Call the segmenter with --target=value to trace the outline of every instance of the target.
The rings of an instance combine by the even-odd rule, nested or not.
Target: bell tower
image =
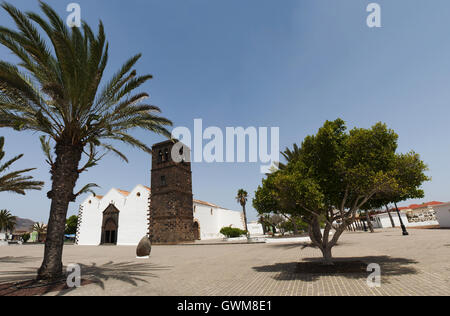
[[[192,190],[192,180],[191,163],[186,161],[176,162],[171,155],[172,149],[178,142],[170,140],[153,145],[152,153],[151,188],[149,220],[149,236],[152,243],[159,244],[173,244],[194,241],[193,197]],[[183,153],[183,150],[189,151],[185,145],[180,151],[181,156],[190,153]]]

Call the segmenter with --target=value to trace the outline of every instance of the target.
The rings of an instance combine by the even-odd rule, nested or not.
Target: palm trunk
[[[247,236],[248,234],[247,219],[246,212],[246,208],[244,203],[242,206],[243,208],[244,220],[245,224],[244,222],[245,226],[245,231],[247,231]]]
[[[52,176],[52,190],[48,193],[48,197],[52,200],[46,238],[44,257],[43,262],[38,272],[38,279],[43,280],[54,280],[59,278],[63,275],[62,266],[62,259],[64,240],[64,235],[67,212],[69,203],[74,200],[73,190],[79,176],[78,167],[82,152],[82,147],[66,143],[57,143],[55,151],[56,153],[56,160],[51,172]]]

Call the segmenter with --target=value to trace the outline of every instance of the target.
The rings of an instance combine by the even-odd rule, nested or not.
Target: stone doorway
[[[195,240],[199,240],[201,239],[200,236],[200,227],[198,222],[196,221],[195,220],[193,229],[194,231],[194,238]]]
[[[118,231],[119,215],[120,211],[112,204],[110,204],[103,213],[102,230],[101,240],[101,244],[110,244],[114,245],[117,244],[118,236]]]

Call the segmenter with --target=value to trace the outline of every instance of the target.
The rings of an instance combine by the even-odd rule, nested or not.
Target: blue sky
[[[192,127],[194,118],[203,118],[203,126],[255,126],[280,127],[281,150],[317,131],[324,121],[342,117],[350,127],[368,127],[379,121],[385,122],[399,134],[399,152],[416,150],[429,166],[432,181],[425,185],[426,200],[450,201],[450,194],[448,190],[450,146],[448,122],[450,115],[450,26],[448,20],[449,0],[419,1],[415,0],[377,1],[382,7],[382,28],[371,29],[366,26],[366,7],[371,1],[357,0],[245,0],[124,0],[81,1],[82,18],[94,26],[100,18],[104,22],[110,47],[110,59],[107,77],[117,70],[126,59],[140,51],[144,55],[137,68],[139,72],[153,74],[154,78],[143,89],[151,94],[151,102],[161,107],[164,115],[178,126]],[[20,133],[2,129],[0,135],[5,135],[7,158],[19,153],[26,155],[14,168],[36,167],[35,177],[46,182],[45,191],[28,193],[25,197],[4,193],[0,195],[1,207],[8,209],[18,216],[47,222],[50,202],[45,196],[50,187],[50,176],[39,146],[38,134]],[[231,209],[240,209],[234,198],[238,188],[245,188],[252,195],[262,179],[258,164],[201,164],[193,164],[193,186],[195,198],[209,201]],[[93,181],[101,186],[98,194],[104,193],[112,187],[131,190],[138,183],[150,185],[150,157],[132,148],[118,146],[127,152],[131,163],[125,164],[113,156],[106,157],[99,166],[80,177],[79,186]],[[14,4],[23,10],[37,10],[37,1],[15,0]],[[48,1],[61,15],[66,16],[65,8],[71,1]],[[158,136],[135,132],[137,136],[149,145],[163,139]],[[0,15],[0,25],[12,26],[10,18],[2,11]],[[0,46],[0,60],[15,61],[4,48]],[[81,197],[70,206],[69,213],[76,214]],[[249,219],[256,219],[256,212],[249,206]]]

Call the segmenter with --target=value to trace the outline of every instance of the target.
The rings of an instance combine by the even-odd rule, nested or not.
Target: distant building
[[[407,227],[418,227],[435,226],[440,225],[436,217],[436,207],[442,204],[442,202],[434,201],[421,204],[412,204],[408,206],[399,208],[403,223]],[[382,212],[373,216],[376,226],[382,228],[387,228],[392,227],[391,221],[387,212]],[[396,228],[400,226],[400,221],[397,213],[395,209],[391,209],[390,214],[393,220]]]
[[[249,222],[247,225],[248,230],[251,236],[260,236],[264,235],[262,224],[258,222],[260,221],[251,221],[253,222]]]
[[[437,222],[438,220],[440,227],[445,228],[450,228],[450,201],[449,203],[445,203],[438,205],[434,206],[434,210],[436,211]]]

